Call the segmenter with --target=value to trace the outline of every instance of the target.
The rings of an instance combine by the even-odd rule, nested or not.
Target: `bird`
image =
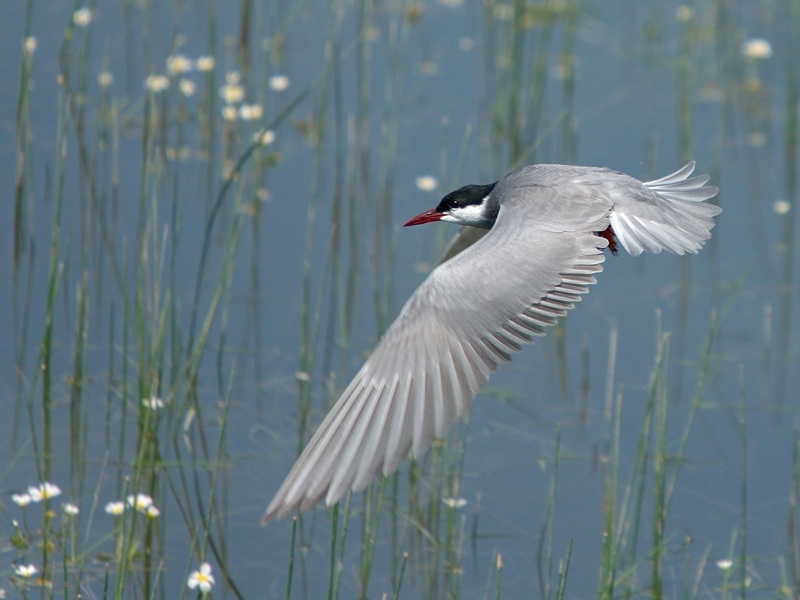
[[[458,417],[466,417],[474,398],[494,372],[526,344],[533,342],[579,301],[602,269],[605,248],[616,254],[619,244],[633,257],[645,252],[697,253],[709,237],[722,208],[706,201],[716,196],[719,188],[708,185],[709,175],[693,176],[694,160],[668,176],[646,182],[608,168],[545,164],[524,166],[487,185],[466,185],[444,196],[436,207],[413,217],[405,227],[440,221],[484,230],[485,235],[435,267],[410,298],[309,441],[264,513],[262,523],[314,507],[322,498],[330,507],[350,491],[361,491],[380,475],[390,476],[410,454],[419,459],[436,438],[442,438]]]

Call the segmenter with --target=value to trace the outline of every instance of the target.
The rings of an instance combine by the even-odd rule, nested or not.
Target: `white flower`
[[[141,512],[146,512],[150,506],[152,506],[153,502],[152,498],[145,494],[139,493],[139,494],[128,496],[127,501],[128,506],[130,506]]]
[[[729,559],[722,559],[715,562],[716,566],[722,570],[726,570],[730,569],[733,565],[733,561]]]
[[[273,143],[275,139],[275,132],[270,129],[265,129],[255,134],[253,141],[265,146]]]
[[[166,90],[169,86],[169,79],[163,75],[151,74],[144,81],[144,87],[148,90],[154,93],[158,93]]]
[[[234,121],[237,117],[238,112],[235,106],[227,105],[222,108],[222,115],[224,120],[229,121]]]
[[[214,578],[211,573],[211,566],[208,562],[201,564],[199,570],[192,572],[189,576],[187,583],[189,589],[193,589],[198,588],[203,594],[207,594],[215,583]]]
[[[191,71],[193,67],[193,62],[186,56],[178,54],[167,57],[166,64],[167,72],[171,75],[177,75],[186,73]]]
[[[38,502],[54,498],[61,494],[61,491],[59,487],[48,482],[44,482],[38,486],[33,486],[29,487],[28,492],[33,502]]]
[[[123,513],[125,508],[125,504],[120,501],[116,501],[110,502],[105,506],[105,512],[109,514],[117,516]]]
[[[63,506],[64,513],[70,516],[78,515],[80,511],[78,506],[72,503],[65,503]]]
[[[268,80],[268,86],[273,90],[279,92],[285,91],[289,86],[290,82],[289,78],[285,75],[272,75]]]
[[[33,36],[29,36],[23,39],[23,48],[26,53],[31,54],[37,49],[38,43],[37,38]]]
[[[752,38],[743,43],[741,51],[744,57],[753,60],[765,60],[771,58],[773,52],[771,44],[768,40],[758,38]]]
[[[247,121],[260,119],[263,115],[263,110],[260,104],[241,104],[239,112],[241,119]]]
[[[147,507],[147,509],[143,512],[145,512],[147,516],[151,518],[155,518],[159,516],[160,515],[160,511],[156,506],[152,505],[151,505]]]
[[[32,564],[26,565],[20,565],[15,567],[14,571],[17,576],[25,578],[29,578],[38,573],[38,568]]]
[[[459,509],[467,504],[467,500],[463,498],[443,498],[442,500],[444,504],[451,508]]]
[[[105,71],[101,71],[98,75],[98,82],[101,87],[109,87],[113,82],[113,76],[111,72]]]
[[[179,83],[179,88],[181,92],[187,97],[194,95],[196,88],[195,83],[188,79],[181,79]]]
[[[205,72],[209,72],[213,70],[215,66],[215,60],[213,56],[202,56],[197,58],[195,62],[195,66],[198,71]]]
[[[12,501],[21,507],[26,507],[32,500],[32,496],[26,493],[21,494],[12,494]]]
[[[151,410],[156,410],[164,407],[164,403],[161,399],[156,396],[151,396],[150,398],[146,398],[142,399],[142,405],[147,408]]]
[[[431,192],[436,190],[439,184],[437,178],[433,176],[428,175],[424,175],[416,178],[416,185],[419,190],[426,192]]]
[[[231,73],[228,77],[228,84],[219,89],[219,93],[226,104],[234,104],[242,102],[245,96],[245,91],[243,86],[239,85],[238,73]],[[235,74],[237,77],[230,77]]]
[[[88,8],[81,8],[73,13],[72,19],[74,24],[79,27],[87,27],[91,23],[93,16],[92,11]]]
[[[774,202],[773,207],[775,213],[780,215],[784,215],[789,213],[791,209],[791,203],[786,200],[782,199]]]

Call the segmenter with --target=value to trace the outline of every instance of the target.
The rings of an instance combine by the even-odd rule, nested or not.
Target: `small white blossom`
[[[33,486],[29,487],[28,492],[33,502],[38,502],[54,498],[61,494],[61,491],[59,487],[48,482],[44,482],[38,486]]]
[[[151,505],[152,507],[153,501],[151,497],[143,493],[139,493],[134,496],[132,495],[128,496],[127,501],[128,506],[132,507],[141,512],[146,512]]]
[[[98,82],[101,87],[109,87],[113,82],[113,74],[107,71],[101,71],[98,75]]]
[[[729,559],[722,559],[715,562],[716,566],[722,570],[726,570],[730,569],[733,565],[733,561]]]
[[[144,87],[151,92],[158,93],[165,91],[169,86],[169,79],[163,75],[152,74],[144,80]]]
[[[72,503],[65,503],[63,506],[64,513],[70,516],[78,515],[80,511],[78,506]]]
[[[163,400],[162,400],[156,396],[151,396],[150,398],[146,398],[142,399],[142,405],[146,408],[151,410],[155,410],[163,408],[164,404]]]
[[[200,56],[195,61],[195,66],[198,71],[204,72],[208,72],[212,71],[215,67],[215,60],[213,56]]]
[[[245,88],[239,84],[239,76],[237,72],[228,73],[227,84],[219,89],[219,93],[226,104],[236,104],[242,102],[245,96]]]
[[[425,175],[416,178],[416,185],[419,190],[426,192],[431,192],[436,190],[439,184],[438,180],[435,176]]]
[[[21,494],[12,494],[12,501],[21,507],[25,507],[32,502],[32,497],[26,493]]]
[[[233,121],[237,119],[238,112],[235,106],[227,105],[222,108],[222,115],[224,120],[229,121]]]
[[[214,577],[211,573],[211,565],[208,563],[204,563],[200,565],[199,570],[192,572],[189,576],[187,583],[189,589],[198,589],[204,594],[208,594],[215,583]]]
[[[771,58],[773,54],[771,43],[768,40],[759,38],[752,38],[743,43],[741,51],[744,57],[751,60],[765,60]]]
[[[160,514],[160,510],[155,506],[151,504],[152,505],[148,506],[146,510],[144,511],[147,516],[151,518],[157,518]]]
[[[178,75],[190,72],[193,67],[193,62],[187,57],[180,54],[167,57],[166,64],[167,72],[171,75]]]
[[[442,498],[442,502],[450,508],[454,508],[456,509],[461,508],[467,504],[467,500],[463,498]]]
[[[73,13],[72,19],[74,24],[79,27],[87,27],[91,23],[93,16],[92,11],[88,8],[81,8]]]
[[[773,207],[775,213],[780,215],[784,215],[789,213],[791,209],[791,204],[789,201],[782,199],[783,200],[778,200],[774,202]]]
[[[239,110],[239,114],[242,120],[248,121],[261,119],[263,115],[263,110],[260,104],[242,104]]]
[[[268,80],[268,86],[274,91],[280,92],[284,91],[289,88],[290,81],[287,75],[272,75]]]
[[[25,578],[29,578],[33,576],[38,572],[38,568],[32,564],[26,565],[19,565],[14,568],[14,571],[17,576]]]
[[[253,141],[265,146],[273,143],[275,139],[275,133],[272,129],[267,129],[259,132],[255,134]]]
[[[125,504],[120,501],[116,501],[110,502],[105,506],[105,512],[109,514],[117,516],[123,513],[125,509]]]
[[[196,87],[194,82],[188,79],[181,79],[179,83],[179,88],[181,92],[184,96],[189,97],[193,96],[196,90]]]
[[[23,48],[26,53],[31,54],[37,49],[38,43],[37,38],[33,36],[29,36],[23,39]]]

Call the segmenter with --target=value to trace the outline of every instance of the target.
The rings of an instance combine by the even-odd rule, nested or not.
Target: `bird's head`
[[[416,216],[408,221],[404,226],[412,226],[437,221],[450,222],[485,229],[491,229],[496,219],[499,208],[499,204],[492,199],[491,195],[496,183],[485,185],[467,185],[447,194],[434,209],[429,210]]]

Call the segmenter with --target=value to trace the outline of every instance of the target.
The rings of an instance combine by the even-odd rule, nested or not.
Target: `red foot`
[[[614,233],[610,224],[606,229],[599,233],[598,235],[606,239],[609,243],[608,247],[612,254],[617,255],[617,244]]]

